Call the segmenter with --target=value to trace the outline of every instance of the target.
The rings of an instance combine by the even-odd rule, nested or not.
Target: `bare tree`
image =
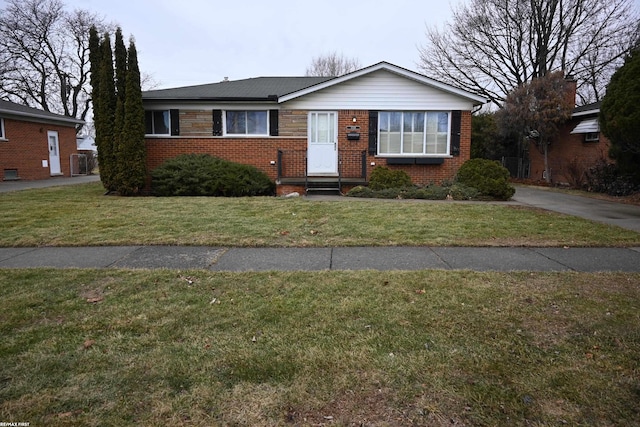
[[[551,176],[548,164],[548,155],[549,145],[557,134],[561,125],[569,119],[574,106],[572,97],[573,92],[569,90],[568,84],[561,71],[547,73],[543,76],[534,78],[529,82],[522,84],[508,94],[502,109],[495,113],[498,125],[503,134],[513,134],[534,141],[544,157],[545,175],[547,182],[551,182]]]
[[[335,52],[334,52],[313,58],[311,65],[307,68],[306,73],[307,76],[311,76],[334,77],[343,75],[358,70],[361,66],[358,59],[352,58],[347,58],[342,54]]]
[[[599,100],[604,94],[604,87],[637,37],[637,15],[631,0],[472,0],[454,9],[452,23],[447,23],[443,30],[433,27],[426,29],[427,42],[419,48],[421,69],[432,77],[487,97],[495,106],[500,106],[509,92],[519,85],[553,71],[562,71],[578,79],[578,93],[583,103]]]
[[[0,42],[2,79],[0,83],[0,97],[29,106],[41,108],[48,111],[84,120],[90,108],[88,41],[90,26],[95,25],[102,29],[106,28],[103,20],[93,13],[83,10],[66,11],[63,2],[59,0],[6,0],[5,9],[0,11]]]

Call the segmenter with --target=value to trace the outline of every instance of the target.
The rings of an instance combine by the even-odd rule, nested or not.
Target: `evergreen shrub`
[[[466,161],[460,168],[457,174],[456,181],[467,186],[475,188],[482,196],[493,199],[502,200],[507,200],[511,198],[515,192],[515,188],[509,184],[509,180],[510,176],[508,170],[495,161],[477,158]]]
[[[370,177],[369,188],[373,190],[380,190],[394,188],[410,187],[412,184],[410,176],[405,171],[399,170],[392,170],[386,167],[377,166],[373,170]]]
[[[252,166],[235,163],[204,154],[184,154],[166,161],[151,173],[151,190],[154,196],[215,196],[232,197],[255,196],[271,196],[275,194],[275,183],[263,172]]]

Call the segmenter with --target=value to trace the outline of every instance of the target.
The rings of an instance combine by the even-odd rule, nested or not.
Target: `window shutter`
[[[179,114],[179,110],[177,109],[171,109],[170,112],[170,133],[173,137],[174,136],[180,135]]]
[[[269,110],[269,120],[270,136],[277,136],[279,135],[279,131],[278,124],[279,126],[278,117],[278,110]]]
[[[377,147],[378,125],[378,111],[369,111],[369,136],[368,134],[369,139],[368,150],[369,155],[373,155],[377,154]]]
[[[454,156],[459,156],[460,154],[461,125],[461,110],[456,110],[452,111],[451,118],[451,132],[450,143],[451,143],[450,150],[451,148],[450,154]]]
[[[223,134],[222,121],[222,110],[214,110],[212,111],[213,117],[213,136],[222,136]]]

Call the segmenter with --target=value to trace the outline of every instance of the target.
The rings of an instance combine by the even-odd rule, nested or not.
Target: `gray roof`
[[[28,121],[50,121],[59,122],[72,125],[84,123],[84,121],[75,118],[53,113],[0,99],[0,116],[7,116],[18,117]]]
[[[573,115],[583,115],[591,113],[596,111],[599,112],[601,104],[601,100],[597,102],[577,107],[573,110]]]
[[[225,81],[217,83],[157,90],[145,91],[142,95],[144,100],[170,100],[174,99],[205,100],[255,101],[266,100],[276,101],[278,97],[298,91],[332,79],[334,77],[259,77],[233,81]]]

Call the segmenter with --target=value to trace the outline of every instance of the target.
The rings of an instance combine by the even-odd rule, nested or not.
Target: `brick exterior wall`
[[[305,177],[304,157],[307,147],[307,111],[281,110],[279,114],[279,136],[251,138],[243,137],[226,137],[200,136],[199,132],[206,126],[196,128],[194,124],[187,124],[183,121],[200,115],[207,123],[207,131],[211,125],[211,112],[180,112],[180,129],[181,133],[180,137],[146,138],[148,171],[159,166],[163,161],[181,154],[193,153],[198,154],[208,154],[236,162],[252,165],[262,170],[272,179],[277,179],[278,166],[270,162],[277,162],[279,149],[286,153],[282,166],[285,176]],[[338,112],[338,145],[341,162],[341,174],[346,177],[360,177],[362,169],[362,152],[366,152],[366,179],[369,179],[372,169],[376,166],[384,166],[394,169],[406,170],[415,184],[424,185],[452,179],[461,165],[470,158],[471,124],[471,112],[462,111],[460,155],[445,159],[442,165],[387,165],[387,159],[368,154],[369,135],[368,137],[369,110],[343,110]],[[347,126],[360,126],[360,140],[347,140]],[[294,191],[303,192],[305,187],[288,185],[283,185],[278,187],[278,194],[285,194]]]
[[[70,156],[77,153],[76,134],[74,126],[56,125],[4,118],[5,140],[0,140],[0,172],[4,180],[6,169],[17,169],[19,178],[26,180],[36,180],[47,179],[51,177],[49,167],[42,167],[42,160],[49,162],[48,138],[47,131],[58,131],[61,172],[63,176],[70,176]]]
[[[584,142],[584,134],[572,134],[570,133],[585,117],[573,119],[562,127],[557,138],[549,145],[548,154],[548,159],[552,183],[563,185],[567,184],[579,186],[585,178],[584,173],[600,160],[611,162],[608,156],[610,141],[601,133],[598,142]],[[530,180],[534,182],[541,182],[545,181],[543,174],[544,170],[544,155],[534,143],[530,143],[529,154],[531,165]]]

